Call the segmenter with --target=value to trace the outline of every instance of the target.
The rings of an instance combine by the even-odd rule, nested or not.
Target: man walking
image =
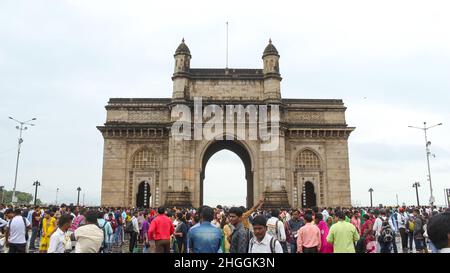
[[[271,211],[271,216],[272,216],[267,222],[267,226],[269,234],[274,237],[279,241],[282,246],[284,253],[288,252],[287,251],[286,240],[286,235],[284,226],[283,222],[279,219],[279,210],[275,209]]]
[[[355,253],[355,247],[354,243],[358,241],[360,237],[354,225],[345,221],[345,214],[341,211],[335,213],[338,218],[338,222],[331,226],[329,233],[327,237],[327,241],[333,245],[334,253]]]
[[[148,233],[148,240],[155,240],[156,253],[170,253],[170,240],[171,236],[174,232],[174,227],[172,221],[166,216],[164,207],[158,207],[158,216],[152,220]]]
[[[20,209],[15,209],[13,214],[12,211],[13,210],[7,211],[8,217],[11,219],[8,225],[8,230],[6,234],[6,241],[9,248],[9,253],[26,253],[26,245],[28,238],[28,230],[31,229],[31,225],[27,218],[22,216]]]
[[[320,232],[319,228],[311,223],[313,220],[311,213],[307,213],[304,217],[306,224],[298,230],[297,247],[297,253],[319,253],[321,246],[321,239]]]
[[[230,242],[230,253],[247,253],[249,240],[250,240],[250,231],[244,227],[243,223],[241,218],[243,213],[242,210],[236,207],[232,207],[229,211],[229,215],[230,223],[235,227],[231,235]]]
[[[248,249],[248,253],[283,253],[283,250],[278,240],[267,233],[267,221],[265,217],[261,215],[257,215],[253,220],[253,230],[254,236],[250,240]]]
[[[211,207],[205,206],[201,208],[200,213],[201,220],[199,225],[190,229],[187,235],[187,239],[190,253],[218,253],[221,246],[222,240],[222,235],[221,230],[210,223],[214,217],[214,211]]]

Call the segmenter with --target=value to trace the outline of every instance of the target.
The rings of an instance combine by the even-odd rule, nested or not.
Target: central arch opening
[[[239,142],[226,140],[222,140],[211,143],[204,153],[202,161],[202,170],[200,176],[200,205],[207,205],[214,206],[219,204],[224,205],[232,205],[233,198],[240,196],[235,191],[246,191],[244,203],[234,204],[235,205],[245,205],[248,207],[253,207],[253,179],[252,164],[250,155],[246,148]],[[215,193],[209,197],[205,198],[205,193],[209,193],[210,189],[208,184],[208,192],[204,191],[205,172],[208,161],[217,153],[223,150],[227,150],[216,155],[225,154],[225,160],[219,165],[215,165],[213,161],[213,172],[216,167],[221,169],[214,174],[226,175],[227,173],[231,174],[219,179],[222,181],[229,181],[229,183],[217,187],[216,191],[220,190],[223,192],[218,192],[219,196],[222,196],[223,201],[218,200]],[[244,166],[243,178],[237,178],[239,181],[231,181],[236,178],[236,173],[239,173],[239,167],[233,169],[238,171],[236,172],[230,173],[230,167],[236,166],[235,162],[231,165],[227,165],[227,160],[241,160]],[[246,184],[239,186],[235,184],[241,182]],[[218,181],[211,181],[213,186]],[[227,198],[227,191],[231,195]],[[211,179],[215,179],[213,175]],[[209,172],[208,175],[212,175]],[[209,178],[205,181],[209,181]]]

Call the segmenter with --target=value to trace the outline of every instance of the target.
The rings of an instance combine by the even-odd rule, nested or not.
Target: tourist
[[[377,247],[376,239],[374,235],[373,226],[373,220],[372,220],[370,215],[366,213],[363,217],[364,219],[364,223],[361,229],[361,238],[359,239],[363,239],[363,247],[364,245],[363,253],[376,253]]]
[[[178,222],[178,224],[174,232],[175,240],[176,240],[178,249],[176,249],[177,254],[178,253],[186,253],[186,248],[187,242],[186,244],[187,239],[188,227],[186,221],[186,220],[181,212],[178,212],[176,215]],[[174,251],[175,253],[175,248]]]
[[[141,234],[143,242],[144,242],[143,253],[149,253],[150,247],[150,242],[148,239],[148,231],[150,227],[150,216],[147,214],[145,214],[145,218],[142,224],[141,230]]]
[[[127,230],[130,235],[129,248],[129,252],[132,253],[134,252],[136,247],[137,247],[139,231],[138,215],[138,211],[136,210],[137,211],[133,211],[133,213],[130,212],[129,215],[132,215],[131,219],[128,221],[127,226]],[[130,228],[131,225],[131,230]]]
[[[148,240],[155,240],[156,252],[159,253],[170,253],[170,239],[174,231],[174,226],[172,222],[169,218],[165,213],[165,207],[159,207],[157,213],[158,211],[158,216],[151,221],[150,227],[148,233]]]
[[[79,227],[85,224],[85,218],[87,210],[86,208],[81,208],[78,215],[73,219],[72,224],[69,230],[70,231],[74,231]]]
[[[326,239],[329,233],[329,229],[327,224],[323,221],[323,214],[319,213],[315,215],[315,223],[319,229],[320,230],[321,240],[321,247],[319,252],[322,253],[333,253],[333,245],[329,243]]]
[[[50,211],[46,211],[44,215],[44,217],[42,221],[42,235],[40,243],[39,252],[42,253],[46,253],[48,249],[50,240],[50,238],[53,233],[57,228],[56,219],[57,218],[53,217],[54,213]]]
[[[392,246],[395,242],[395,234],[391,226],[386,217],[386,219],[383,220],[380,233],[378,237],[378,241],[380,245],[380,253],[391,253],[392,249]]]
[[[429,237],[433,244],[438,250],[439,253],[450,253],[450,209],[449,211],[438,214],[432,217],[429,222],[427,226],[427,232]]]
[[[299,210],[293,210],[291,219],[286,222],[286,227],[287,233],[286,231],[287,242],[290,246],[290,252],[293,253],[297,253],[297,242],[298,230],[304,225],[304,221],[300,218],[300,214]]]
[[[243,213],[241,209],[237,207],[232,207],[229,211],[229,215],[230,223],[234,226],[233,231],[230,237],[230,253],[246,253],[248,250],[248,244],[251,237],[250,234],[250,230],[245,228],[242,222],[242,215]],[[284,231],[284,226],[283,229]]]
[[[89,210],[86,214],[85,222],[86,224],[82,226],[77,228],[71,235],[71,240],[76,242],[75,249],[75,253],[98,253],[102,245],[104,235],[102,230],[98,226],[97,222],[98,212],[93,210]]]
[[[221,227],[222,233],[222,243],[221,247],[222,249],[222,253],[229,253],[230,249],[230,243],[228,239],[231,235],[233,230],[233,226],[229,223],[228,218],[225,214],[222,214],[222,219],[220,229]]]
[[[70,237],[67,237],[66,234],[69,229],[71,226],[72,221],[72,217],[69,215],[62,215],[59,220],[58,223],[58,227],[56,231],[51,235],[48,249],[47,253],[65,253],[66,249],[72,249]]]
[[[361,227],[360,212],[356,210],[355,210],[352,217],[351,218],[350,223],[354,225],[359,235],[360,233],[361,235]]]
[[[253,237],[249,240],[248,253],[283,253],[283,250],[278,240],[267,233],[267,221],[265,217],[261,215],[259,215],[253,218]]]
[[[424,252],[425,247],[424,242],[425,238],[424,237],[424,225],[426,224],[424,219],[420,214],[420,210],[418,209],[414,209],[413,212],[415,220],[414,223],[414,229],[413,234],[414,242],[416,250],[417,253],[421,253]]]
[[[21,209],[16,209],[14,211],[10,209],[5,211],[5,216],[10,220],[8,224],[8,229],[5,238],[6,246],[9,247],[9,253],[26,253],[26,246],[28,239],[28,230],[31,229],[31,224],[26,217],[21,216]]]
[[[315,225],[312,224],[313,218],[311,213],[305,213],[304,220],[306,221],[305,225],[301,227],[298,231],[297,242],[297,253],[319,253],[321,246],[321,237],[319,228]]]
[[[39,226],[41,218],[41,211],[39,206],[36,206],[33,212],[32,211],[31,220],[32,232],[30,240],[30,244],[29,249],[32,251],[36,250],[35,242],[38,235]]]
[[[407,244],[408,240],[408,236],[406,230],[406,218],[404,213],[405,211],[403,207],[402,206],[396,214],[396,219],[400,236],[402,248],[402,252],[405,253],[409,252],[408,251],[408,247]]]
[[[286,241],[286,237],[285,228],[283,222],[278,218],[280,213],[278,209],[273,209],[271,212],[271,216],[272,217],[267,220],[267,226],[269,234],[277,239],[280,243],[285,253],[287,252]]]
[[[112,248],[112,244],[111,237],[113,234],[113,230],[110,222],[104,219],[104,217],[103,213],[98,213],[97,219],[97,223],[100,229],[102,230],[103,234],[103,240],[102,245],[100,249],[100,252],[105,253],[110,253]],[[112,218],[112,213],[111,216]]]
[[[211,207],[205,206],[199,209],[201,218],[200,221],[202,223],[198,223],[197,222],[198,226],[193,226],[189,231],[187,236],[188,240],[189,252],[192,253],[218,253],[220,249],[221,245],[222,235],[219,229],[210,223],[214,217],[214,211]]]
[[[250,216],[262,206],[264,202],[264,198],[261,197],[259,201],[253,207],[246,211],[242,213],[242,215],[241,220],[244,226],[244,228],[248,229],[252,228],[250,226],[250,222],[249,220]],[[244,211],[243,209],[242,211]]]
[[[355,248],[354,243],[358,241],[360,237],[355,227],[351,224],[345,221],[345,214],[341,211],[337,211],[336,216],[338,221],[330,227],[329,233],[327,237],[327,241],[333,245],[333,249],[334,253],[355,253]]]

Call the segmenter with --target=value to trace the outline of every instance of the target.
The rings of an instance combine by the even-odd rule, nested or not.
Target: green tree
[[[32,194],[24,192],[18,191],[16,191],[17,203],[20,204],[33,204],[34,202],[34,198]],[[3,194],[3,203],[8,204],[12,202],[12,191],[10,191],[4,190],[0,195],[0,200],[1,200]],[[37,205],[38,205],[42,204],[41,200],[38,198],[36,201]]]

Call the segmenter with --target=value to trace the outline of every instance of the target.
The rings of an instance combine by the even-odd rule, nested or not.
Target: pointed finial
[[[184,36],[182,39],[182,43],[186,42],[185,41]]]
[[[270,37],[269,40],[269,44],[272,44],[272,41]]]

